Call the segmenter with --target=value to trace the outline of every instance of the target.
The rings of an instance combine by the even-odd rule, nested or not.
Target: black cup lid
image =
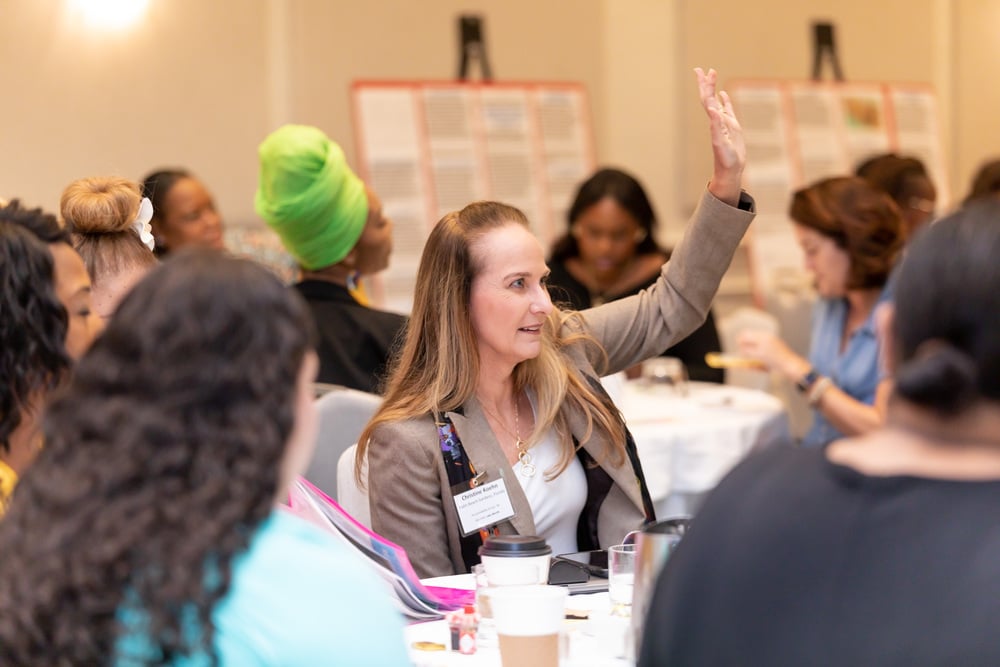
[[[551,554],[552,550],[543,537],[537,536],[515,535],[489,536],[478,550],[479,556],[502,557],[531,557]]]

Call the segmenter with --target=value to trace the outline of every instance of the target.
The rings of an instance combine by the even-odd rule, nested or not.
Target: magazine
[[[404,549],[375,533],[352,517],[335,501],[303,477],[298,477],[289,493],[287,511],[314,524],[341,539],[366,558],[373,568],[389,585],[394,593],[401,611],[409,618],[416,620],[432,620],[442,618],[445,613],[474,602],[474,591],[426,586],[421,583],[410,562]]]

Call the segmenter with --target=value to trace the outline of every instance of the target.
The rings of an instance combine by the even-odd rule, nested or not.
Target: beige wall
[[[201,175],[217,193],[225,211],[234,216],[247,215],[247,187],[255,177],[253,139],[265,132],[268,92],[264,71],[268,54],[263,45],[267,34],[262,2],[204,2],[200,0],[153,0],[143,21],[132,30],[118,33],[83,28],[78,18],[67,13],[65,0],[35,0],[0,4],[0,85],[4,98],[0,106],[0,197],[21,196],[26,202],[56,209],[62,188],[76,177],[113,173],[138,179],[151,168],[165,164],[187,166]]]
[[[954,83],[952,102],[954,118],[952,153],[957,181],[953,189],[960,200],[967,194],[975,171],[985,159],[1000,159],[1000,124],[996,121],[1000,111],[1000,41],[1000,3],[996,0],[955,0],[953,21],[955,29],[954,52],[952,75]]]
[[[153,166],[182,163],[207,180],[230,223],[254,221],[255,145],[278,123],[291,120],[321,125],[354,155],[347,86],[356,78],[449,78],[456,68],[456,14],[477,10],[487,14],[486,35],[496,75],[508,79],[569,79],[583,82],[590,92],[599,160],[631,168],[646,182],[673,236],[709,174],[705,129],[689,70],[695,65],[715,65],[727,80],[739,77],[806,77],[810,67],[809,21],[819,17],[836,22],[844,68],[850,79],[928,81],[942,92],[954,190],[961,194],[979,161],[1000,153],[1000,135],[992,128],[1000,91],[991,78],[1000,58],[995,29],[1000,23],[1000,0],[758,0],[754,2],[687,0],[579,0],[571,5],[551,0],[383,0],[367,3],[334,0],[150,0],[148,14],[134,29],[118,34],[86,29],[66,14],[66,0],[0,3],[0,81],[7,96],[0,110],[0,194],[55,208],[61,188],[75,177],[114,172],[137,178]]]

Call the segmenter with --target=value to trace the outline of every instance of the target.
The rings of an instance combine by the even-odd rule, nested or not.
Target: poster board
[[[430,229],[444,215],[476,200],[491,199],[514,205],[526,214],[536,235],[546,248],[560,232],[577,185],[593,171],[595,163],[592,123],[585,88],[575,83],[498,83],[358,81],[352,85],[352,105],[359,173],[381,198],[385,212],[394,222],[394,250],[390,266],[374,284],[377,300],[392,309],[409,312],[419,258]]]
[[[755,300],[760,306],[774,300],[776,293],[786,292],[788,296],[808,285],[801,254],[786,212],[793,192],[822,178],[853,173],[858,163],[874,154],[890,152],[917,157],[924,162],[938,191],[938,209],[946,208],[950,197],[936,98],[930,85],[918,84],[750,80],[732,82],[728,87],[746,136],[748,159],[744,175],[745,186],[756,198],[759,212],[749,236],[751,282]]]

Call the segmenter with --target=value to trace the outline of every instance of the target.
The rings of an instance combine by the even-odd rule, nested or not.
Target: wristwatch
[[[810,368],[808,372],[799,379],[796,383],[796,387],[800,393],[806,393],[810,388],[820,377],[820,373],[814,368]]]

